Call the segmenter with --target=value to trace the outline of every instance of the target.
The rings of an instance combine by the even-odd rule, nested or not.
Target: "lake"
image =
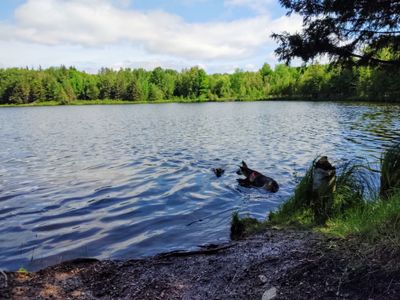
[[[0,269],[16,270],[21,267],[32,270],[77,257],[94,257],[104,259],[124,259],[141,257],[178,249],[192,249],[203,244],[228,241],[231,215],[235,211],[261,219],[291,195],[299,178],[317,155],[324,154],[337,166],[353,160],[368,161],[373,165],[377,163],[384,148],[395,140],[399,141],[400,123],[400,106],[363,104],[296,102],[238,102],[230,103],[121,105],[109,106],[76,106],[0,108]],[[277,180],[281,188],[278,193],[272,194],[256,189],[238,187],[236,169],[243,159],[251,167]],[[227,171],[218,179],[210,170],[214,167],[222,167]]]

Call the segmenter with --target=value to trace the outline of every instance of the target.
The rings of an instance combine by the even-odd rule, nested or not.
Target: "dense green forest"
[[[55,67],[43,70],[13,68],[7,69],[0,69],[0,104],[23,104],[56,101],[62,104],[66,104],[79,100],[106,100],[151,101],[170,100],[181,101],[253,100],[274,98],[291,99],[338,100],[400,101],[400,72],[374,67],[358,67],[346,68],[334,65],[323,65],[317,64],[300,67],[292,67],[281,64],[272,69],[267,63],[258,72],[250,72],[238,70],[232,74],[214,74],[210,75],[200,68],[195,67],[178,72],[174,70],[157,68],[152,71],[147,71],[143,69],[121,69],[117,71],[105,68],[100,70],[97,74],[90,74],[79,71],[75,68]]]

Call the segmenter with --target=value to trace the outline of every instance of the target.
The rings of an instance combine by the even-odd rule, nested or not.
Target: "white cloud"
[[[50,47],[78,47],[82,53],[100,53],[104,47],[123,48],[125,57],[112,64],[120,64],[125,61],[138,61],[149,60],[155,56],[159,62],[169,60],[189,63],[194,61],[205,64],[211,61],[226,62],[233,60],[243,60],[249,58],[262,49],[273,44],[269,36],[272,31],[295,30],[301,27],[301,19],[295,16],[289,17],[284,16],[280,18],[273,20],[265,15],[225,22],[193,23],[187,22],[179,16],[161,11],[144,11],[128,9],[130,0],[29,0],[15,11],[15,24],[0,24],[0,41],[10,44],[11,40],[15,44],[35,44]],[[264,2],[269,0],[260,1],[228,0],[237,4],[247,2]],[[134,53],[140,52],[140,57],[131,58],[128,48]],[[0,56],[4,56],[4,50],[0,50]]]

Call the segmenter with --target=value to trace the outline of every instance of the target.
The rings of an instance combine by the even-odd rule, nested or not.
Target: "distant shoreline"
[[[181,99],[146,101],[117,100],[77,100],[66,103],[61,103],[57,101],[51,101],[35,102],[24,104],[0,104],[0,108],[7,107],[32,107],[55,106],[72,106],[95,105],[123,105],[146,104],[155,104],[188,103],[220,103],[243,102],[250,102],[287,101],[298,102],[302,101],[313,102],[339,102],[375,104],[400,104],[400,101],[395,100],[379,101],[371,101],[364,99],[332,99],[328,98],[324,99],[315,99],[303,97],[270,97],[272,98],[256,99],[229,99],[207,100],[193,100]]]

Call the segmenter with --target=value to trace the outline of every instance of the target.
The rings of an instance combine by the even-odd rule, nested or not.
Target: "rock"
[[[275,287],[273,287],[265,291],[262,297],[262,300],[269,300],[274,299],[277,295],[277,288]]]
[[[8,286],[8,277],[6,273],[2,270],[0,268],[0,276],[4,276],[4,278],[1,278],[2,286],[4,286],[6,289]]]
[[[259,278],[262,283],[266,283],[267,281],[267,277],[263,275],[259,275]]]

